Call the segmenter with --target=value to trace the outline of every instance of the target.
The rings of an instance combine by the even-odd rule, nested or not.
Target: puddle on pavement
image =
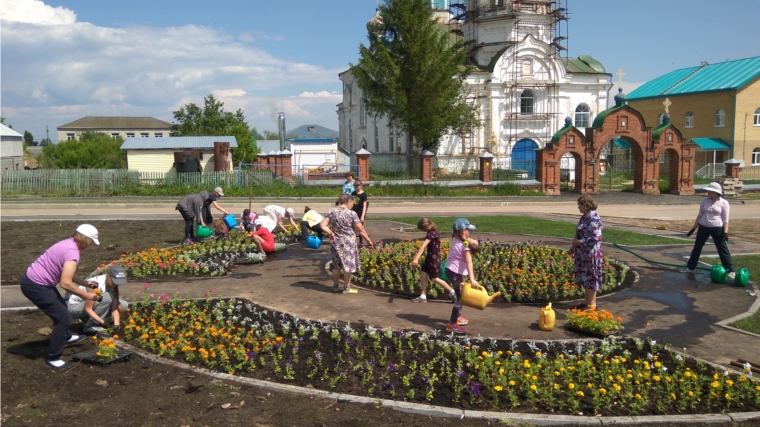
[[[668,307],[684,312],[692,310],[693,299],[682,292],[674,291],[636,291],[628,289],[613,296],[617,299],[638,298],[651,300],[662,304]]]
[[[237,279],[243,279],[257,277],[262,275],[259,273],[240,273],[242,274],[238,274],[232,275],[232,278]]]

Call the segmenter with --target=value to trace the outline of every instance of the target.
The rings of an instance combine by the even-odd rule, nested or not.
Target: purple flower
[[[473,395],[478,395],[480,392],[480,384],[474,381],[471,381],[469,385],[470,390]]]
[[[393,372],[395,369],[395,365],[394,363],[390,363],[389,366],[389,372]]]
[[[297,341],[302,342],[304,341],[303,337],[299,337],[299,340]]]
[[[292,361],[288,359],[289,360],[285,360],[287,361],[285,362],[288,367],[292,366]]]
[[[255,356],[253,352],[248,352],[247,355],[249,359],[253,359]]]
[[[374,360],[370,360],[369,363],[370,366],[374,367],[375,365],[375,364]]]
[[[423,379],[424,383],[427,383],[425,384],[429,383],[430,376],[429,378],[429,376],[425,376]]]
[[[293,349],[296,353],[299,349],[298,345],[297,347],[296,345]]]
[[[394,387],[392,383],[390,382],[386,382],[385,384],[385,388],[389,390],[392,390]]]
[[[461,377],[463,374],[463,370],[458,370],[457,373],[457,377]]]
[[[314,354],[314,355],[317,359],[321,359],[323,357],[323,353],[316,351]]]

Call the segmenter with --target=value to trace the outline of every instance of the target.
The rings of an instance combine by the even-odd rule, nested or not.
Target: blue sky
[[[229,110],[243,108],[250,124],[260,130],[276,130],[276,112],[285,110],[289,129],[304,124],[317,124],[337,130],[336,105],[342,100],[339,73],[358,60],[358,45],[366,42],[366,22],[374,15],[375,0],[293,1],[227,1],[165,0],[117,2],[90,0],[3,0],[0,4],[1,31],[0,58],[2,115],[17,131],[30,130],[37,140],[44,138],[46,124],[51,128],[51,139],[56,140],[55,127],[88,115],[151,116],[172,122],[172,111],[190,102],[201,103],[204,96],[213,92]],[[698,65],[702,60],[712,63],[760,55],[760,28],[755,21],[760,14],[759,0],[727,0],[723,2],[700,0],[569,0],[569,56],[590,55],[600,61],[610,73],[622,68],[626,71],[623,87],[627,92],[645,82],[673,70]]]

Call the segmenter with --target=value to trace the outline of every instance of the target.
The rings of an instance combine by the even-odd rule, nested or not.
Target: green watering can
[[[722,265],[716,264],[711,267],[710,273],[710,277],[713,283],[726,284],[728,277],[728,273]]]
[[[201,238],[206,238],[208,237],[212,234],[213,230],[208,228],[207,226],[199,225],[198,225],[196,229],[196,235]]]
[[[749,272],[747,268],[740,268],[736,273],[736,275],[734,281],[734,285],[738,287],[746,287],[749,281],[750,276]]]

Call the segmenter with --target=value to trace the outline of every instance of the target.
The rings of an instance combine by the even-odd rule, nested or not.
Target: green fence
[[[82,169],[60,170],[41,170],[0,171],[0,191],[4,194],[22,194],[39,195],[61,193],[86,193],[125,189],[144,186],[151,187],[188,187],[192,188],[211,187],[247,187],[250,183],[255,186],[270,185],[275,181],[272,172],[265,170],[252,170],[200,173],[179,173],[142,172],[123,170]]]

